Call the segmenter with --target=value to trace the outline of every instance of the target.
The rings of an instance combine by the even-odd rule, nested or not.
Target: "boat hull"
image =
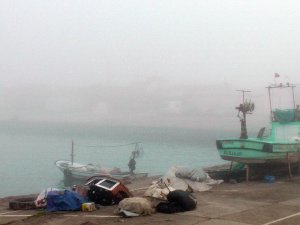
[[[131,174],[128,172],[113,173],[107,172],[100,168],[90,164],[86,165],[77,163],[72,164],[70,161],[64,160],[59,160],[55,162],[55,165],[61,170],[64,175],[64,179],[67,180],[73,180],[84,181],[91,177],[96,176],[109,176],[115,178],[115,179],[124,180],[131,178],[138,178],[147,177],[149,173],[139,173]]]
[[[275,143],[266,142],[253,140],[247,140],[238,139],[234,140],[217,140],[217,146],[220,157],[225,160],[243,163],[248,164],[271,163],[286,163],[288,160],[293,163],[295,162],[299,162],[300,158],[300,143],[289,144]]]

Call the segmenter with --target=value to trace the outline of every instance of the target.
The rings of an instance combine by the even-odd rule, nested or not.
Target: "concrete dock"
[[[34,210],[27,210],[13,211],[8,209],[8,200],[0,200],[0,224],[45,224],[82,225],[105,224],[122,224],[139,225],[143,224],[168,225],[232,225],[299,225],[300,223],[300,176],[298,175],[292,179],[286,178],[276,179],[274,183],[266,183],[262,180],[238,183],[233,184],[229,183],[223,183],[214,187],[210,191],[194,193],[198,200],[198,204],[195,210],[183,213],[171,214],[166,214],[156,213],[150,216],[144,216],[132,218],[124,218],[116,216],[114,212],[117,206],[102,207],[98,210],[90,213],[82,212],[44,213]],[[146,179],[133,184],[128,185],[135,195],[142,195],[144,187],[147,187],[152,180]]]

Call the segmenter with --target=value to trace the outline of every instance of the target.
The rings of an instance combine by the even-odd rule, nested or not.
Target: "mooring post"
[[[300,165],[299,152],[297,156],[298,158],[298,175],[300,172]]]
[[[250,177],[250,166],[248,163],[246,166],[246,182],[248,182]]]
[[[290,162],[289,153],[287,153],[287,160],[288,164],[289,174],[290,179],[292,179],[292,175]]]
[[[231,161],[230,166],[229,172],[231,173],[233,165],[233,161]]]

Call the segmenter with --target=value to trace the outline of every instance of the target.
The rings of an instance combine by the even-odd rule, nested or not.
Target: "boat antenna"
[[[242,92],[243,98],[243,105],[245,102],[245,93],[248,92],[252,92],[249,90],[238,90],[236,91]]]
[[[239,117],[241,124],[241,133],[240,138],[243,139],[247,139],[248,137],[247,133],[246,118],[246,114],[250,114],[254,109],[254,103],[253,103],[250,101],[245,101],[245,93],[248,92],[252,92],[249,90],[238,90],[236,91],[242,92],[243,99],[243,103],[241,104],[237,107],[235,108],[238,110],[238,114],[237,116]],[[239,114],[242,113],[242,115]]]

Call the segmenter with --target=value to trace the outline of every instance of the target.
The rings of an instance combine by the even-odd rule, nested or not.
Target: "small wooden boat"
[[[84,181],[91,177],[96,176],[109,176],[116,179],[123,180],[134,179],[146,177],[148,176],[148,173],[133,173],[133,171],[129,172],[130,171],[122,172],[119,168],[115,168],[111,170],[108,170],[99,166],[92,164],[85,164],[74,162],[74,143],[72,140],[71,157],[71,161],[67,160],[59,160],[55,162],[55,166],[56,166],[61,170],[64,175],[64,180],[72,181],[73,180],[78,180]],[[136,146],[134,151],[133,152],[134,157],[137,156],[140,150],[138,144],[140,143],[134,143]]]
[[[71,161],[63,160],[59,160],[55,162],[55,165],[62,171],[64,175],[64,179],[82,180],[86,180],[91,177],[96,176],[108,176],[121,180],[147,177],[149,173],[136,173],[130,174],[130,172],[122,172],[118,169],[114,169],[110,171],[108,171],[98,166],[92,164],[88,164],[72,163]]]

